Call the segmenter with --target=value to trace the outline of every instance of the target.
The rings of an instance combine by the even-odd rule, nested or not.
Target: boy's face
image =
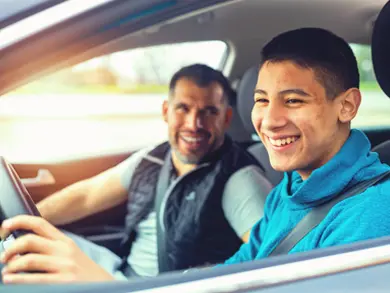
[[[303,179],[307,178],[313,170],[323,165],[338,152],[345,140],[345,125],[349,126],[350,119],[343,114],[344,105],[342,96],[331,99],[327,97],[325,89],[316,79],[314,70],[303,68],[290,61],[282,61],[280,62],[266,62],[259,71],[258,80],[254,96],[255,104],[252,111],[252,121],[256,130],[268,152],[271,164],[277,171],[288,171],[297,170],[301,175]]]

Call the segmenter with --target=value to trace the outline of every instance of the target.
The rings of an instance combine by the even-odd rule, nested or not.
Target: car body
[[[159,112],[158,99],[150,103],[147,96],[138,95],[151,112],[137,110],[140,105],[134,102],[127,104],[116,96],[105,100],[101,108],[116,102],[121,104],[109,114],[97,112],[87,114],[92,119],[110,121],[106,116],[114,117],[119,139],[104,149],[91,150],[91,148],[112,140],[99,130],[97,134],[101,139],[85,147],[91,136],[90,128],[83,128],[78,137],[66,137],[64,124],[78,126],[48,106],[47,99],[40,99],[39,94],[32,93],[13,106],[12,101],[17,98],[9,93],[35,80],[92,59],[127,50],[153,46],[179,44],[190,42],[222,41],[225,45],[214,65],[222,70],[236,87],[249,68],[258,65],[261,47],[280,32],[299,27],[321,27],[331,30],[351,43],[369,46],[375,19],[387,0],[372,1],[360,0],[266,0],[142,1],[96,0],[92,1],[62,0],[41,0],[37,1],[20,1],[17,5],[3,0],[0,18],[0,94],[11,103],[3,104],[9,108],[28,105],[26,113],[5,112],[1,112],[0,120],[12,135],[4,136],[3,147],[11,137],[19,144],[3,149],[4,157],[9,152],[14,168],[25,183],[34,200],[38,201],[57,190],[83,179],[90,177],[121,162],[139,148],[156,142],[148,139],[140,140],[146,131],[149,138],[160,140],[165,138],[162,122],[156,122]],[[126,284],[97,284],[50,287],[43,286],[9,287],[7,293],[22,290],[42,292],[105,292],[109,290],[113,292],[236,292],[287,292],[310,289],[324,292],[352,290],[356,292],[385,290],[390,284],[385,275],[390,268],[389,238],[289,256],[277,257],[251,263],[187,274],[171,274],[150,280],[141,280]],[[84,236],[116,252],[123,232],[123,221],[126,208],[125,204],[63,227]],[[378,89],[368,92],[355,126],[365,131],[374,147],[390,138],[390,103],[384,93]],[[229,132],[232,138],[246,147],[258,142],[243,116],[249,116],[248,107],[241,109],[239,99],[234,103],[235,117]],[[130,115],[141,114],[150,119],[139,132],[126,131],[127,127],[142,127],[134,120],[122,122]],[[49,158],[40,156],[58,147],[58,143],[68,143],[81,152],[67,154],[65,149]],[[69,111],[75,111],[83,96],[74,95],[75,99]],[[132,113],[117,111],[124,107],[135,107]],[[43,115],[49,120],[37,121]],[[71,119],[82,120],[77,114]],[[206,50],[203,55],[212,54]],[[18,129],[23,129],[19,137]],[[20,152],[14,152],[20,146]]]

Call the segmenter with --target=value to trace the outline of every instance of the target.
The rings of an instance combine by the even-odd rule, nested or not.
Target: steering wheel
[[[19,215],[25,214],[29,215],[40,216],[39,212],[29,194],[27,190],[22,183],[19,177],[12,166],[4,158],[0,156],[0,224],[7,219]],[[26,231],[13,231],[6,239],[2,239],[0,247],[0,250],[6,249],[8,244],[26,233]]]

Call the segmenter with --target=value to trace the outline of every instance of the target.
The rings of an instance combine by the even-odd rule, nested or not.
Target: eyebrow
[[[278,94],[282,96],[284,95],[291,94],[295,94],[301,96],[309,97],[310,95],[301,89],[295,88],[297,89],[290,89],[284,90],[278,93]],[[267,92],[261,89],[255,89],[254,93],[265,95],[267,95]]]
[[[199,110],[201,110],[206,111],[204,110],[218,111],[219,113],[219,108],[213,105],[207,105],[203,108]],[[175,108],[177,108],[181,106],[191,107],[186,103],[184,102],[178,102],[175,104]]]

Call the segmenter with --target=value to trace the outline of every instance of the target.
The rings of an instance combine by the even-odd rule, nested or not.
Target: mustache
[[[189,130],[183,130],[179,131],[179,134],[194,136],[199,136],[210,137],[211,135],[211,133],[203,129],[200,129],[195,131]]]

